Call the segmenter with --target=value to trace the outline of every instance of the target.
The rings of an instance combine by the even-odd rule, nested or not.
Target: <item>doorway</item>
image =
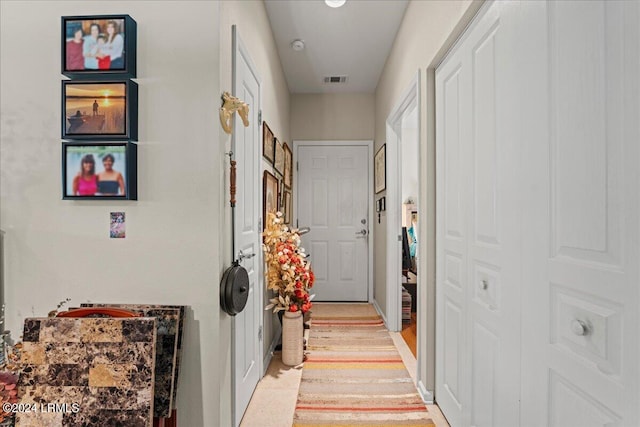
[[[372,141],[295,141],[294,145],[296,164],[294,176],[296,192],[294,218],[295,227],[309,227],[310,231],[302,237],[303,245],[310,255],[317,285],[314,289],[315,301],[372,302],[372,271],[373,239],[370,224],[372,216]]]
[[[426,352],[419,350],[428,336],[420,331],[426,331],[426,324],[435,320],[435,314],[426,312],[426,258],[420,259],[421,250],[418,245],[424,249],[427,235],[427,227],[419,228],[420,208],[426,206],[426,198],[419,199],[425,192],[424,177],[425,171],[420,170],[420,162],[424,154],[419,142],[421,113],[420,98],[420,72],[418,71],[387,119],[386,125],[387,145],[386,151],[387,189],[386,197],[387,215],[387,242],[386,249],[387,271],[387,326],[389,330],[401,332],[414,342],[408,344],[410,348],[414,345],[417,364],[418,389],[427,403],[433,403],[433,395],[421,381],[426,359]],[[404,317],[409,322],[403,322],[403,305]],[[422,254],[426,255],[426,250],[422,250]]]

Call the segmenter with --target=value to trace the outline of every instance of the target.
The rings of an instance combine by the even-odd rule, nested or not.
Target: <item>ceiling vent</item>
[[[327,84],[339,84],[346,83],[349,77],[345,76],[326,76],[328,77],[324,77],[324,83]]]

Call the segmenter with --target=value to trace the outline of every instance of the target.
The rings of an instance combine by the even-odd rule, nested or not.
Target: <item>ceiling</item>
[[[265,4],[290,92],[297,93],[374,92],[404,14],[408,0],[348,0],[344,6],[335,9],[327,6],[323,0],[266,0]],[[324,76],[349,76],[346,83],[324,83]],[[302,39],[306,45],[303,51],[295,51],[290,47],[294,39]]]

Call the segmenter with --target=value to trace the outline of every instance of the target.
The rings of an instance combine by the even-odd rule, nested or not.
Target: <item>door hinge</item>
[[[398,241],[401,242],[402,240],[402,236],[400,235],[398,235]]]
[[[262,223],[262,218],[259,218],[258,221],[258,228],[259,232],[262,232],[263,228]]]
[[[300,170],[299,169],[299,163],[300,162],[296,161],[296,171]]]
[[[263,339],[263,326],[260,326],[258,331],[258,335],[259,341],[262,341]]]
[[[262,110],[259,110],[258,115],[258,124],[261,125],[262,123]]]
[[[299,228],[299,221],[300,220],[296,219],[296,228]]]

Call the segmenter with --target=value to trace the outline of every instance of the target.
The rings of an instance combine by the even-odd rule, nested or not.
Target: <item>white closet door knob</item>
[[[585,336],[589,334],[589,326],[584,321],[576,319],[572,321],[571,325],[571,329],[574,334],[580,336]]]

